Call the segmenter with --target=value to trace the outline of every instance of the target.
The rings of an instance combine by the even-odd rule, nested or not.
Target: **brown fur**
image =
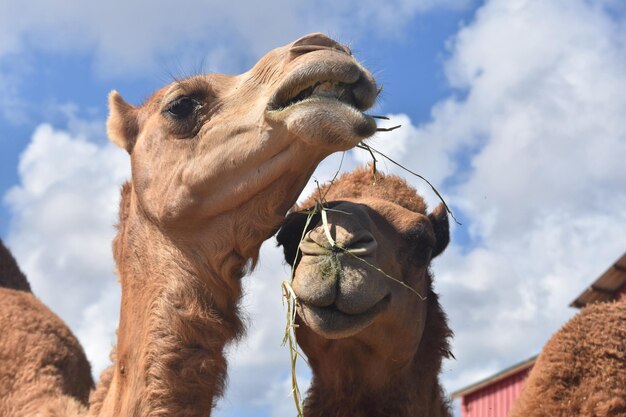
[[[510,417],[626,417],[626,299],[618,302],[596,304],[586,307],[568,322],[550,340],[543,349],[527,379],[524,389],[511,412]]]
[[[432,286],[432,277],[428,271],[429,257],[439,254],[447,244],[449,239],[447,217],[441,206],[427,217],[424,200],[400,177],[378,173],[375,184],[370,169],[361,168],[340,177],[331,185],[327,185],[298,207],[311,207],[320,194],[325,195],[331,210],[327,212],[331,233],[338,244],[354,241],[364,227],[377,241],[376,255],[369,261],[390,275],[400,279],[426,297],[424,301],[376,271],[368,268],[363,284],[351,277],[354,273],[347,259],[341,261],[342,271],[337,284],[342,292],[342,282],[347,282],[346,293],[356,286],[361,286],[352,299],[367,298],[374,291],[373,299],[379,299],[385,294],[392,294],[389,308],[377,316],[373,323],[355,333],[348,329],[346,334],[325,335],[325,330],[315,330],[302,318],[303,310],[299,308],[297,339],[313,370],[313,380],[304,403],[306,417],[363,417],[367,416],[422,417],[450,417],[451,413],[438,379],[443,357],[450,357],[449,340],[452,334]],[[297,265],[293,288],[302,303],[315,302],[315,294],[311,295],[310,290],[325,292],[327,288],[320,281],[326,282],[330,277],[316,278],[311,276],[323,261],[316,259],[309,262],[304,254]],[[293,261],[295,249],[302,235],[302,215],[293,212],[286,220],[278,236],[279,243],[284,246],[287,262]],[[322,225],[315,219],[308,236],[318,243],[323,241]],[[337,294],[334,305],[340,302],[343,295]]]
[[[227,365],[223,351],[226,344],[238,338],[244,332],[237,305],[241,295],[241,275],[256,263],[259,247],[275,230],[318,163],[330,153],[352,147],[376,130],[372,120],[336,100],[318,100],[282,107],[287,100],[314,83],[330,79],[354,79],[354,104],[362,110],[372,104],[377,92],[371,75],[359,66],[341,45],[320,34],[309,35],[265,55],[252,70],[237,76],[211,74],[178,81],[154,94],[147,102],[135,109],[114,92],[109,97],[111,113],[106,126],[112,141],[131,153],[132,181],[123,187],[118,230],[113,249],[122,290],[121,314],[113,369],[107,370],[91,400],[90,416],[208,416],[224,389]],[[181,117],[171,114],[183,97],[194,110]]]
[[[73,417],[85,414],[89,392],[93,385],[89,364],[79,343],[66,325],[38,299],[30,292],[28,282],[8,250],[0,240],[0,298],[1,302],[0,317],[0,328],[2,332],[0,339],[0,359],[3,363],[0,367],[0,416],[13,417],[31,416],[52,417]]]
[[[427,208],[423,198],[403,179],[394,175],[386,175],[378,170],[374,175],[370,168],[362,167],[341,176],[334,181],[324,184],[306,200],[294,207],[294,211],[305,209],[314,206],[316,201],[323,195],[326,201],[339,200],[344,198],[359,199],[357,198],[371,197],[389,201],[414,212],[425,214]]]

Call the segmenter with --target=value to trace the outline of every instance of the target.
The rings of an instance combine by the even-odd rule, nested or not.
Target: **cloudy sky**
[[[449,392],[537,353],[551,334],[576,312],[567,305],[626,249],[626,8],[621,0],[394,0],[383,3],[377,0],[296,2],[284,0],[218,2],[213,0],[76,2],[34,0],[30,2],[0,1],[0,232],[31,281],[34,291],[70,325],[84,345],[96,375],[106,366],[117,322],[120,296],[110,250],[120,185],[130,174],[127,154],[107,142],[104,130],[107,92],[114,88],[135,105],[173,78],[203,71],[235,73],[245,71],[265,52],[311,31],[322,31],[350,45],[359,59],[372,70],[385,90],[375,112],[389,115],[402,129],[375,137],[370,144],[431,180],[443,193],[463,225],[454,227],[452,244],[433,266],[438,290],[456,335],[453,343],[456,360],[445,362],[443,380]],[[280,346],[284,323],[279,284],[288,274],[272,239],[263,246],[259,266],[245,281],[248,336],[232,350],[228,394],[220,403],[217,416],[294,416],[288,381],[288,351]],[[324,161],[315,175],[319,181],[330,179],[339,166],[339,156]],[[367,153],[348,152],[343,170],[368,161]],[[408,177],[434,207],[436,199],[420,180]],[[303,363],[299,370],[304,385],[310,376]],[[380,163],[380,169],[401,174],[394,166]]]

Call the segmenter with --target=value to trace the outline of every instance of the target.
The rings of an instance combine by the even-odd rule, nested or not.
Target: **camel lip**
[[[367,233],[355,236],[347,241],[337,241],[333,246],[326,238],[321,242],[317,242],[311,235],[311,231],[309,231],[299,245],[302,256],[327,256],[330,252],[344,253],[359,258],[370,257],[376,252],[378,245],[376,241],[371,234]]]
[[[355,60],[346,56],[341,56],[338,52],[339,57],[336,62],[330,60],[314,61],[299,67],[291,73],[283,83],[279,86],[267,105],[267,112],[277,112],[304,102],[318,101],[322,104],[326,101],[332,100],[362,112],[368,109],[376,99],[372,96],[376,90],[375,84],[366,76],[365,72]],[[369,94],[354,94],[357,87],[361,90],[372,92]]]
[[[363,312],[356,314],[351,314],[343,312],[334,304],[325,307],[321,307],[302,302],[298,305],[298,313],[305,323],[315,332],[328,339],[337,339],[349,337],[355,335],[363,330],[373,323],[377,316],[386,310],[390,303],[391,295],[387,294],[371,307]]]
[[[361,110],[357,104],[356,100],[352,91],[353,85],[330,79],[317,81],[298,90],[296,94],[287,96],[287,98],[275,102],[271,102],[267,109],[270,111],[280,111],[305,102],[312,102],[322,100],[331,100],[359,110]]]

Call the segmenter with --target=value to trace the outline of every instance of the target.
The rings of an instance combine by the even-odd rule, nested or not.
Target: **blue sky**
[[[110,250],[119,184],[129,175],[127,155],[108,143],[104,132],[107,93],[114,88],[135,105],[173,78],[203,71],[235,73],[244,71],[267,51],[312,31],[323,31],[347,44],[385,87],[375,112],[389,115],[402,129],[373,138],[372,144],[432,181],[442,191],[464,225],[453,227],[453,243],[434,265],[437,286],[455,332],[454,350],[457,360],[446,362],[443,381],[449,391],[537,353],[548,337],[574,313],[567,304],[626,249],[626,163],[626,67],[626,9],[619,0],[484,0],[393,0],[384,5],[374,0],[346,1],[338,5],[325,0],[305,3],[280,0],[230,2],[190,0],[171,4],[165,1],[111,2],[104,4],[60,2],[53,4],[40,0],[28,5],[4,2],[0,7],[0,236],[9,244],[32,283],[35,292],[68,322],[82,342],[97,373],[105,366],[114,335],[120,301]],[[271,241],[263,247],[259,267],[245,282],[247,290],[243,303],[249,318],[248,337],[231,351],[230,385],[216,415],[292,416],[287,383],[288,355],[280,346],[283,313],[280,301],[280,282],[287,274]],[[338,155],[325,161],[315,175],[321,181],[331,178],[338,165]],[[345,169],[367,161],[367,155],[352,151],[346,158]],[[410,179],[434,207],[436,199],[418,179]],[[380,169],[403,174],[392,166],[381,164]]]

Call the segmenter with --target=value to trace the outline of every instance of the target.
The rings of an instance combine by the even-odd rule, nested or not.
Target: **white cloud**
[[[457,361],[446,365],[450,370],[445,379],[452,389],[473,381],[468,378],[486,368],[501,367],[526,358],[540,349],[550,335],[574,312],[565,306],[626,249],[624,204],[626,197],[623,181],[626,176],[626,126],[621,122],[626,111],[626,43],[626,20],[608,12],[601,4],[581,1],[519,1],[489,1],[477,12],[475,20],[461,30],[450,44],[451,56],[446,66],[449,82],[460,91],[460,97],[451,97],[434,106],[430,123],[416,128],[410,135],[414,141],[398,159],[409,167],[423,168],[438,185],[445,184],[449,201],[463,212],[472,243],[469,247],[452,246],[435,264],[438,287],[456,333],[454,345]]]
[[[155,64],[175,52],[178,60],[183,62],[197,56],[198,49],[204,48],[210,58],[215,47],[227,45],[232,55],[256,58],[270,48],[290,41],[303,34],[313,31],[324,31],[350,39],[372,32],[382,36],[396,36],[415,14],[438,8],[464,7],[470,4],[469,0],[448,0],[441,2],[430,0],[395,0],[382,6],[376,1],[351,1],[338,4],[327,1],[301,3],[285,0],[233,2],[190,0],[175,3],[162,0],[153,1],[143,0],[130,3],[121,1],[97,2],[49,2],[38,0],[33,3],[7,2],[0,3],[0,55],[19,52],[28,47],[48,51],[94,51],[101,71],[106,74],[132,72],[154,68]]]
[[[28,119],[26,111],[27,104],[20,98],[19,91],[21,87],[21,82],[24,75],[28,70],[27,66],[22,62],[13,62],[11,66],[7,64],[8,59],[0,63],[0,116],[13,124],[19,124]],[[8,139],[0,138],[0,141]]]

